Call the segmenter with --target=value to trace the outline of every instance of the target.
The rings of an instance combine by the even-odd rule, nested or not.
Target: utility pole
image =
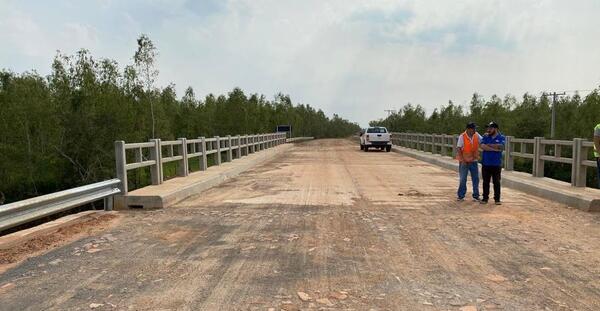
[[[555,138],[556,118],[556,103],[559,96],[563,96],[566,95],[566,92],[559,93],[555,92],[553,92],[550,94],[544,93],[543,96],[553,95],[552,96],[552,108],[551,127],[551,135],[550,133],[551,138]]]

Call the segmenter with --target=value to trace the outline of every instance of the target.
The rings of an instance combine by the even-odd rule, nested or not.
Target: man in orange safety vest
[[[473,191],[472,197],[474,201],[479,201],[479,172],[478,168],[479,152],[479,144],[482,138],[482,136],[477,132],[475,123],[469,122],[466,126],[466,130],[459,136],[457,144],[457,151],[456,158],[459,162],[459,185],[457,193],[457,201],[464,201],[467,190],[467,179],[469,172],[471,175]]]

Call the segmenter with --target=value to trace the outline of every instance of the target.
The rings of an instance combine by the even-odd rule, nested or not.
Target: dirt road
[[[242,175],[225,184],[165,210],[128,212],[115,227],[36,257],[0,275],[0,309],[5,310],[310,310],[328,309],[357,310],[600,310],[600,215],[582,212],[510,189],[504,191],[504,205],[497,206],[455,201],[457,177],[454,173],[393,153],[373,152],[365,153],[347,140],[320,140],[298,145],[289,153]]]

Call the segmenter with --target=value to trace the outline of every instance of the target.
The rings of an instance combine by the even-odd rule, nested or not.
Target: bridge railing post
[[[200,148],[201,156],[199,157],[200,165],[200,169],[201,171],[205,171],[207,168],[207,157],[206,150],[207,152],[206,144],[206,140],[204,136],[203,136],[199,138],[200,140]]]
[[[126,168],[126,162],[125,141],[115,141],[115,149],[116,169],[116,173],[117,177],[120,181],[119,189],[120,189],[122,195],[127,195],[128,191],[127,171]]]
[[[217,149],[215,163],[216,161],[216,165],[220,165],[221,163],[221,140],[219,136],[215,136],[216,142],[216,147]]]
[[[227,135],[227,139],[226,142],[228,150],[227,151],[227,157],[226,155],[227,162],[231,162],[233,158],[232,154],[233,152],[232,139],[231,135]]]
[[[586,187],[587,171],[587,167],[584,162],[587,158],[588,149],[584,145],[584,139],[578,138],[573,139],[573,158],[572,173],[571,182],[572,186],[579,187]]]
[[[416,146],[412,149],[418,150],[416,151],[420,150],[420,134],[413,134],[414,146]]]
[[[180,162],[177,168],[177,176],[183,177],[188,176],[189,171],[188,167],[189,163],[188,164],[187,147],[187,139],[185,138],[178,138],[179,142],[178,147],[177,145],[179,155],[183,158],[178,162]]]
[[[160,139],[152,139],[149,141],[154,143],[154,145],[150,151],[150,159],[155,161],[155,164],[151,167],[150,171],[151,179],[153,185],[157,185],[162,184],[163,180],[162,157],[162,147]]]
[[[442,134],[440,140],[441,138],[440,154],[443,156],[447,156],[447,149],[446,144],[447,140],[447,136],[446,134]]]
[[[452,135],[452,155],[453,159],[455,156],[456,158],[457,152],[458,135]]]
[[[534,140],[534,153],[533,157],[534,159],[533,164],[532,175],[535,177],[544,177],[544,160],[541,158],[544,154],[544,146],[542,142],[543,137],[535,137]]]
[[[265,146],[264,149],[269,149],[270,147],[270,136],[269,134],[265,134],[264,137],[265,142]]]
[[[511,136],[506,136],[505,138],[504,163],[504,169],[508,171],[510,171],[514,170],[514,158],[512,154],[513,150],[513,145],[512,141],[513,137]]]

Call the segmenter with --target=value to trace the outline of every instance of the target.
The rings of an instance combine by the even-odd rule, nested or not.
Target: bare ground
[[[0,275],[0,309],[5,310],[231,310],[302,310],[332,309],[359,310],[561,310],[600,310],[600,215],[582,212],[510,189],[503,189],[504,206],[497,206],[455,201],[456,177],[454,173],[394,153],[362,152],[347,140],[321,140],[298,145],[289,153],[204,193],[165,210],[128,212],[116,226],[30,259]]]

